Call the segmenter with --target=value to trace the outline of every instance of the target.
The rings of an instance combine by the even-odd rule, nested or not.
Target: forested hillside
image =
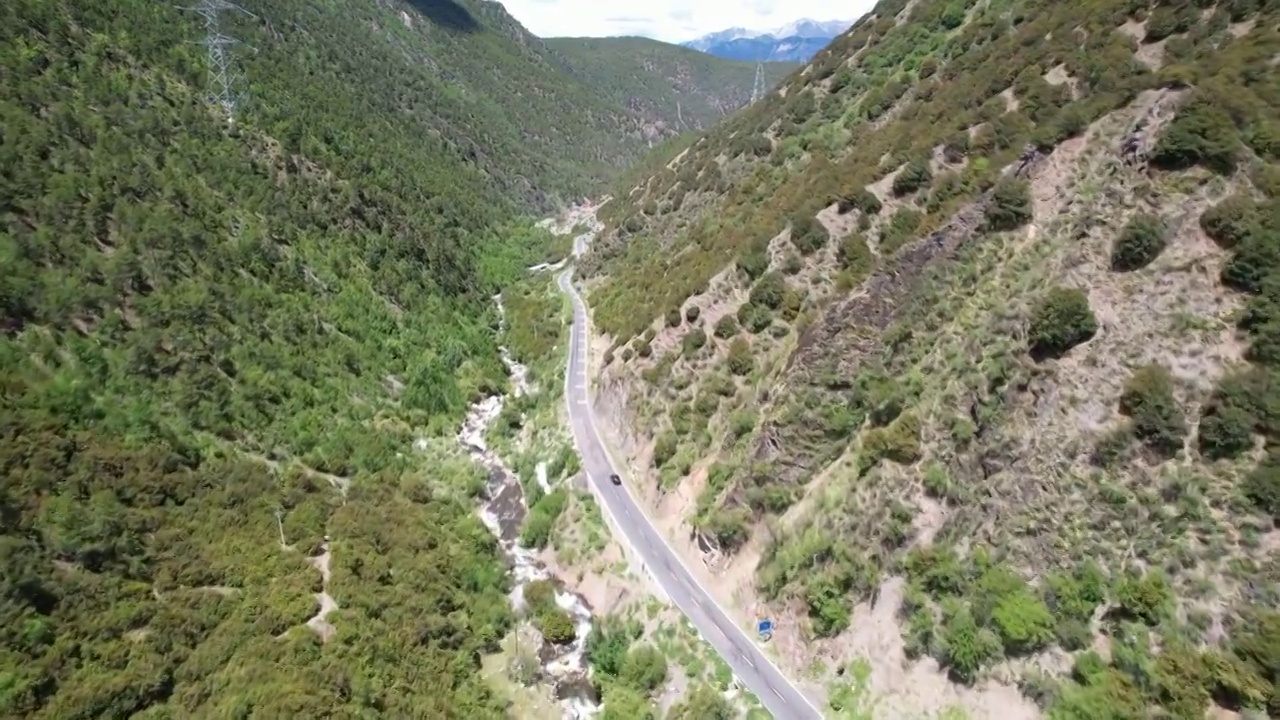
[[[14,0],[0,4],[0,384],[0,716],[45,718],[404,717],[484,719],[503,715],[477,674],[479,654],[492,649],[510,622],[503,567],[470,499],[484,480],[465,457],[448,453],[466,403],[507,382],[496,351],[497,318],[490,298],[532,263],[556,258],[568,250],[516,216],[583,193],[646,145],[640,117],[603,99],[544,59],[546,50],[492,3],[244,1],[253,16],[223,13],[223,30],[245,42],[233,51],[246,95],[233,124],[205,100],[206,70],[200,18],[168,4],[133,0]]]
[[[1275,345],[1280,219],[1280,5],[1252,0],[1048,3],[1037,0],[886,0],[760,103],[647,161],[650,173],[617,188],[603,212],[608,228],[581,273],[589,285],[603,368],[596,411],[645,476],[657,517],[681,517],[676,540],[726,553],[725,596],[741,604],[744,622],[767,609],[806,628],[805,639],[773,641],[795,673],[869,658],[878,691],[892,697],[876,717],[920,717],[952,697],[974,702],[986,679],[1016,680],[1028,702],[1055,718],[1203,717],[1208,708],[1280,714],[1280,577]],[[915,668],[940,667],[963,687],[926,691]],[[1029,717],[1022,709],[975,705],[974,716]],[[898,625],[894,642],[870,636],[884,622]]]
[[[626,107],[678,132],[705,129],[748,103],[754,87],[757,64],[720,58],[682,47],[640,37],[610,37],[606,38],[550,38],[545,41],[549,48],[563,57],[570,72],[597,89],[614,105]],[[762,66],[762,90],[771,89],[789,73],[799,68],[798,63],[770,62]]]

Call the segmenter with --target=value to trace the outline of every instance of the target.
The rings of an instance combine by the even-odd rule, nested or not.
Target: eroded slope
[[[627,188],[609,211],[605,248],[590,267],[597,327],[607,335],[598,411],[638,466],[651,468],[655,499],[675,535],[695,535],[689,551],[728,555],[721,584],[739,584],[735,599],[751,616],[770,611],[804,617],[809,639],[780,643],[798,670],[815,651],[832,664],[870,656],[874,690],[893,697],[890,715],[935,710],[950,697],[980,714],[1016,711],[966,691],[938,690],[936,701],[921,700],[919,668],[943,666],[957,681],[1008,678],[1058,717],[1134,716],[1148,705],[1196,718],[1210,700],[1236,709],[1273,703],[1277,575],[1273,460],[1270,278],[1277,238],[1277,17],[1273,6],[1246,4],[1162,5],[884,2],[773,95],[686,147],[672,149],[660,171]],[[878,597],[900,610],[895,637],[867,630],[885,617],[860,602]],[[894,672],[893,658],[933,658]]]

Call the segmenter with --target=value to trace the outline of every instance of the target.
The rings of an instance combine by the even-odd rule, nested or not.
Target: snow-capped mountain
[[[730,59],[752,61],[783,61],[806,62],[854,22],[850,20],[817,21],[805,18],[772,30],[752,31],[737,27],[708,34],[681,45],[713,55]]]

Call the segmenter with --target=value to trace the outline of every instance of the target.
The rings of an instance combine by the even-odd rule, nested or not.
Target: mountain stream
[[[521,546],[518,541],[521,526],[528,510],[520,478],[485,444],[485,434],[501,412],[507,399],[506,394],[486,398],[471,406],[458,436],[459,441],[475,461],[487,470],[485,501],[480,510],[481,519],[498,538],[504,555],[511,564],[510,572],[514,582],[510,600],[518,612],[525,610],[524,589],[533,580],[551,580],[556,589],[555,601],[575,622],[575,639],[571,644],[555,645],[543,641],[537,651],[543,681],[554,686],[556,699],[563,708],[565,720],[584,720],[595,715],[600,709],[598,694],[589,679],[585,653],[586,639],[592,628],[592,611],[582,597],[568,589],[537,560],[535,551]],[[501,347],[501,357],[510,374],[512,391],[518,398],[530,391],[526,368],[514,360],[507,347]],[[536,481],[547,491],[546,463],[538,463]],[[499,295],[494,297],[505,330],[506,313]],[[560,268],[563,262],[529,268],[536,271]]]

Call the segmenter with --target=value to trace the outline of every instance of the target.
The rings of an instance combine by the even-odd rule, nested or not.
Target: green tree
[[[754,361],[751,351],[750,345],[745,338],[737,337],[730,343],[726,361],[730,372],[735,375],[745,375],[750,373],[754,367]]]
[[[543,611],[536,619],[536,625],[548,643],[560,645],[572,642],[576,636],[576,629],[572,618],[562,609],[555,607]]]
[[[829,234],[825,227],[813,216],[807,213],[802,213],[791,217],[791,242],[802,255],[811,255],[826,246],[829,239]]]
[[[1173,121],[1166,127],[1158,139],[1150,158],[1152,163],[1165,169],[1176,170],[1200,164],[1217,173],[1225,175],[1234,171],[1239,151],[1239,139],[1232,119],[1220,103],[1204,94],[1199,94],[1180,109]]]
[[[714,327],[714,334],[717,338],[726,339],[730,338],[737,334],[739,328],[736,319],[733,315],[723,315],[716,323]]]
[[[1147,365],[1137,370],[1126,383],[1120,399],[1120,410],[1131,418],[1134,434],[1150,448],[1164,457],[1171,457],[1182,449],[1187,430],[1183,414],[1173,394],[1173,380],[1167,369],[1157,365]]]
[[[1000,641],[995,635],[979,627],[967,607],[961,606],[950,610],[943,626],[940,639],[946,666],[956,678],[965,683],[972,683],[983,666],[995,659],[1001,654]]]
[[[1155,260],[1163,251],[1167,244],[1165,224],[1157,216],[1146,214],[1139,214],[1130,220],[1116,240],[1111,253],[1111,266],[1114,271],[1131,271],[1143,268]]]
[[[1033,310],[1028,330],[1028,337],[1032,351],[1037,354],[1053,357],[1059,357],[1075,346],[1092,338],[1098,328],[1096,319],[1089,305],[1087,294],[1082,289],[1052,288],[1037,304]]]
[[[654,720],[658,717],[653,706],[640,692],[621,684],[617,684],[606,687],[603,696],[603,709],[600,716],[602,720]]]
[[[650,645],[638,645],[630,649],[624,658],[619,675],[620,680],[629,686],[647,693],[651,693],[661,687],[666,680],[668,671],[666,658],[658,649]]]
[[[738,714],[733,707],[720,692],[705,684],[698,684],[688,694],[683,701],[672,708],[666,720],[733,720]]]
[[[1053,617],[1044,601],[1027,591],[1020,591],[1009,595],[1001,599],[994,609],[993,616],[994,625],[1001,638],[1005,650],[1012,653],[1032,652],[1047,645],[1053,640],[1055,623]]]
[[[751,289],[749,300],[752,304],[776,310],[781,306],[788,286],[784,277],[775,271],[771,271],[762,276]]]
[[[1252,413],[1231,404],[1218,403],[1206,406],[1200,419],[1198,433],[1198,446],[1201,453],[1207,458],[1215,460],[1239,457],[1253,446],[1252,430],[1255,423]]]
[[[686,357],[692,357],[706,345],[707,339],[705,331],[701,327],[697,327],[686,333],[682,341],[683,352]]]
[[[992,195],[985,208],[985,225],[988,230],[996,232],[1013,230],[1031,221],[1033,217],[1029,183],[1019,179],[1003,179],[992,189]]]
[[[908,163],[894,178],[892,185],[892,190],[895,196],[902,196],[912,193],[929,184],[932,178],[932,173],[928,162],[923,160],[916,160]]]

